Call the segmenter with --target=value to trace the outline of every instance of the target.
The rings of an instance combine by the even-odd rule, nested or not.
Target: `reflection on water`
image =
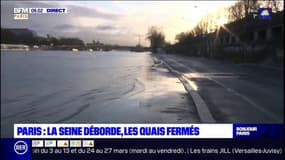
[[[69,106],[68,111],[73,111],[73,107],[76,112],[81,112],[88,107],[90,103],[100,106],[107,101],[114,100],[119,98],[124,95],[137,92],[138,86],[144,86],[137,78],[144,68],[150,66],[152,63],[144,63],[150,59],[149,53],[143,53],[137,54],[130,52],[121,52],[117,51],[107,52],[82,52],[54,51],[38,51],[36,52],[7,52],[1,54],[1,103],[6,112],[3,118],[12,118],[20,112],[22,116],[18,119],[31,121],[36,120],[40,117],[45,117],[55,115],[60,111],[68,112],[65,106]],[[21,104],[21,110],[15,113],[15,108],[18,108]]]

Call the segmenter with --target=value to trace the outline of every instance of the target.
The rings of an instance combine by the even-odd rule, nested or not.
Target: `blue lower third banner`
[[[7,139],[1,138],[1,160],[30,160],[31,158],[31,140],[29,139],[21,139],[5,138]]]
[[[273,139],[271,138],[278,139],[284,139],[284,124],[233,124],[233,138],[236,139]]]
[[[108,138],[97,138],[90,136],[84,136],[80,138],[70,138],[71,130],[63,131],[61,139],[57,134],[53,137],[43,138],[35,136],[32,138],[1,139],[1,160],[10,160],[17,159],[26,160],[33,159],[35,160],[61,159],[148,159],[227,159],[235,160],[242,159],[272,159],[276,160],[284,158],[284,124],[231,124],[231,137],[226,133],[223,134],[225,138],[212,134],[220,132],[216,131],[211,132],[212,127],[205,129],[202,124],[189,124],[193,128],[192,132],[182,128],[178,129],[177,126],[186,127],[183,125],[163,124],[166,133],[160,133],[160,138],[152,138],[153,134],[158,134],[164,129],[158,129],[148,130],[149,134],[153,132],[152,136],[143,134],[146,130],[137,128],[138,132],[132,131],[134,135],[138,135],[137,137],[127,138]],[[172,136],[184,133],[190,134],[194,138],[185,138],[181,135],[174,138]],[[22,131],[19,128],[19,133],[27,132],[36,133],[33,129]],[[168,130],[172,134],[170,138],[162,135],[167,134]],[[197,129],[204,138],[197,138]],[[225,128],[224,132],[228,132],[228,126],[221,126]],[[127,125],[127,127],[135,128],[139,126]],[[150,126],[158,127],[155,124],[150,124]],[[206,130],[210,136],[205,136]],[[146,125],[139,125],[142,127],[146,127]],[[78,134],[81,132],[73,130]],[[174,128],[176,129],[168,129],[167,127]],[[124,134],[124,127],[121,133]],[[98,124],[93,124],[94,128]],[[220,130],[218,126],[215,130]],[[54,127],[60,129],[57,125]],[[212,136],[217,138],[208,138]],[[40,131],[36,127],[35,130]],[[60,125],[64,127],[65,124]],[[72,126],[70,123],[68,126]],[[47,127],[53,127],[51,125]],[[102,131],[102,133],[108,133]]]

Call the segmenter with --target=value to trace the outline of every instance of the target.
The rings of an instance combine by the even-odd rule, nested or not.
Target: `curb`
[[[205,102],[201,97],[193,88],[189,83],[188,81],[189,81],[183,74],[173,68],[167,63],[163,60],[161,60],[169,70],[171,72],[177,75],[178,78],[182,83],[187,92],[192,98],[194,102],[194,104],[197,110],[199,116],[202,123],[215,123],[216,121],[213,117],[208,107]]]

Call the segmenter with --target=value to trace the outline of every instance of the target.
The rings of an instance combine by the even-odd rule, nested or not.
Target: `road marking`
[[[213,81],[224,88],[228,91],[233,93],[235,95],[241,98],[245,101],[251,105],[256,109],[263,113],[270,118],[276,120],[274,121],[278,121],[278,120],[274,114],[274,113],[271,112],[265,109],[261,106],[255,103],[254,101],[243,95],[231,88],[227,87],[223,84],[217,81],[218,80],[211,79],[209,79]]]
[[[184,86],[187,92],[189,93],[193,100],[197,110],[199,116],[202,123],[213,123],[217,121],[213,118],[213,117],[208,107],[205,102],[198,93],[195,88],[196,87],[191,86],[191,83],[187,82],[190,81],[182,74],[173,68],[168,64],[165,61],[161,60],[167,67],[172,72],[176,74]]]
[[[222,79],[229,78],[241,78],[246,76],[248,74],[238,73],[234,74],[236,73],[207,73],[197,72],[195,73],[188,73],[184,74],[185,76],[193,78],[209,78],[207,77],[214,78],[224,78]]]
[[[277,121],[280,120],[276,118],[275,114],[270,111],[269,111],[265,109],[261,106],[257,104],[252,100],[249,98],[238,92],[233,89],[226,86],[220,82],[216,80],[209,77],[205,77],[208,79],[214,82],[224,88],[229,92],[230,92],[239,97],[248,103],[253,107],[261,112],[270,118]],[[189,70],[190,71],[195,73],[196,71],[183,64],[178,62],[175,60],[171,59],[170,62],[171,60],[174,64],[175,63],[181,67],[183,67]]]

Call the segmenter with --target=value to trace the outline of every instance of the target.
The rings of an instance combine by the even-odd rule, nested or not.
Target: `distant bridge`
[[[6,51],[4,50],[13,51],[29,51],[30,49],[28,45],[18,44],[1,44],[1,51]]]

